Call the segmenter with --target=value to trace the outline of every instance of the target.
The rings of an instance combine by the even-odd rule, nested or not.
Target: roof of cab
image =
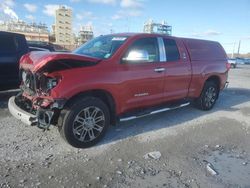
[[[119,37],[123,36],[124,38],[124,36],[128,37],[143,36],[148,36],[163,37],[177,38],[179,37],[170,36],[165,34],[155,33],[134,33],[130,32],[132,33],[128,32],[130,33],[117,33],[105,35],[106,36],[119,36],[117,37],[121,36]]]
[[[208,40],[199,39],[187,38],[178,37],[170,36],[165,34],[153,33],[118,33],[114,34],[109,34],[109,36],[116,36],[125,37],[123,36],[132,37],[140,36],[145,37],[166,37],[174,39],[179,39],[183,41],[189,52],[191,60],[223,60],[226,58],[226,54],[223,48],[220,44],[219,42]]]

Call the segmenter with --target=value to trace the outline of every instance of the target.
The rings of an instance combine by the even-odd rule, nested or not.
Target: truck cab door
[[[163,101],[164,95],[164,72],[159,69],[161,66],[159,50],[158,41],[156,37],[146,37],[137,39],[129,46],[122,58],[123,59],[119,66],[119,72],[121,92],[122,103],[123,111],[150,106],[154,105],[159,104]],[[148,54],[148,59],[138,61],[136,60],[128,59],[128,55],[134,52],[135,53],[140,52]]]
[[[183,99],[187,97],[188,95],[192,72],[191,68],[191,64],[188,55],[187,51],[184,45],[181,40],[172,38],[170,37],[168,38],[166,37],[162,38],[163,46],[165,53],[166,54],[164,54],[166,58],[164,64],[165,71],[164,92],[164,101],[169,101]]]

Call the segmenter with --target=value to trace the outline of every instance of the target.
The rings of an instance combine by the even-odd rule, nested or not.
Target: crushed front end
[[[49,62],[53,61],[50,54],[40,53],[30,53],[23,56],[20,60],[20,69],[19,73],[21,82],[20,89],[22,91],[15,96],[10,98],[8,103],[8,107],[11,114],[18,119],[25,123],[29,125],[36,125],[40,128],[44,129],[48,129],[51,124],[56,124],[57,119],[58,115],[65,104],[65,100],[60,98],[60,99],[53,97],[52,90],[58,85],[61,80],[61,77],[58,71],[51,71],[47,69],[44,69]]]
[[[72,83],[74,83],[73,79],[78,77],[74,77],[74,71],[79,68],[93,66],[100,62],[100,59],[69,53],[59,53],[37,52],[32,52],[23,56],[20,60],[20,77],[21,83],[20,87],[21,91],[17,96],[10,98],[8,105],[10,111],[13,116],[27,124],[32,125],[36,125],[40,128],[44,129],[48,129],[50,125],[56,124],[61,111],[65,104],[67,99],[71,98],[71,94],[66,95],[67,91],[70,91],[70,87],[73,87]]]
[[[9,110],[13,116],[25,123],[31,125],[35,125],[43,129],[48,129],[50,125],[56,125],[58,116],[66,101],[67,100],[61,99],[54,99],[51,95],[51,90],[60,82],[61,78],[60,76],[52,73],[48,73],[40,72],[35,73],[27,69],[20,68],[20,73],[21,81],[20,90],[21,90],[19,94],[15,96],[10,98],[8,104]]]

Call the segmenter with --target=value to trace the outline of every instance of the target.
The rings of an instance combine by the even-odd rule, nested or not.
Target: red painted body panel
[[[166,62],[165,61],[164,66],[166,69],[165,76],[165,80],[164,85],[165,83],[164,89],[165,97],[165,101],[177,100],[180,99],[185,98],[188,96],[190,81],[191,83],[191,77],[192,73],[191,68],[191,63],[189,59],[189,58],[185,58],[185,53],[187,57],[187,51],[182,41],[178,39],[176,39],[176,41],[180,55],[180,59],[177,61],[170,62]]]
[[[53,63],[57,60],[66,59],[70,61],[71,60],[86,61],[93,62],[100,61],[100,59],[86,56],[82,56],[70,53],[64,53],[48,52],[44,52],[40,51],[42,52],[31,52],[25,55],[21,58],[20,62],[23,68],[25,69],[26,67],[33,72],[37,72],[38,71],[47,64],[49,63]]]
[[[45,97],[52,99],[68,99],[80,93],[92,90],[102,90],[108,92],[113,98],[115,103],[117,115],[136,109],[156,105],[168,101],[186,98],[194,98],[199,96],[203,87],[205,81],[211,76],[217,76],[220,80],[220,88],[223,88],[227,80],[227,73],[225,53],[223,49],[218,51],[208,51],[209,54],[203,53],[202,57],[194,50],[199,48],[203,43],[203,46],[211,42],[205,41],[197,41],[190,44],[188,39],[184,39],[172,37],[167,37],[175,40],[178,46],[180,54],[180,60],[173,62],[142,63],[138,64],[122,64],[121,60],[124,54],[132,43],[139,38],[146,37],[166,37],[165,35],[151,34],[129,34],[130,37],[126,41],[111,58],[105,60],[72,54],[52,53],[31,53],[24,56],[20,62],[20,68],[29,69],[34,73],[38,71],[46,64],[55,62],[55,60],[63,59],[95,62],[99,61],[98,65],[85,67],[70,69],[55,72],[48,74],[52,77],[60,74],[61,80],[56,87],[51,90],[50,95]],[[155,72],[154,69],[164,67],[166,72],[159,73]],[[210,59],[215,53],[218,59]],[[190,47],[194,51],[188,51]],[[43,98],[46,96],[38,96]]]
[[[182,39],[182,40],[188,51],[190,62],[191,60],[192,72],[192,80],[190,84],[189,92],[188,96],[194,98],[199,97],[200,94],[202,90],[204,83],[208,78],[212,76],[216,76],[219,78],[220,82],[220,89],[223,89],[226,83],[228,75],[227,61],[227,57],[225,52],[222,46],[217,42],[209,41],[205,40],[187,39]]]

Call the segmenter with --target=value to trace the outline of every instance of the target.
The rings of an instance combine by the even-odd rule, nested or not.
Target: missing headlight
[[[51,90],[53,88],[58,84],[58,80],[55,78],[47,78],[47,90]]]
[[[50,90],[56,87],[60,81],[61,79],[61,77],[57,75],[58,76],[52,76],[54,77],[44,74],[39,74],[38,77],[38,85],[39,85],[38,87],[41,92],[45,95],[48,95]]]
[[[35,90],[35,77],[31,72],[23,70],[21,70],[20,73],[20,75],[22,83],[21,85],[23,85],[27,88],[32,89],[30,90]]]

